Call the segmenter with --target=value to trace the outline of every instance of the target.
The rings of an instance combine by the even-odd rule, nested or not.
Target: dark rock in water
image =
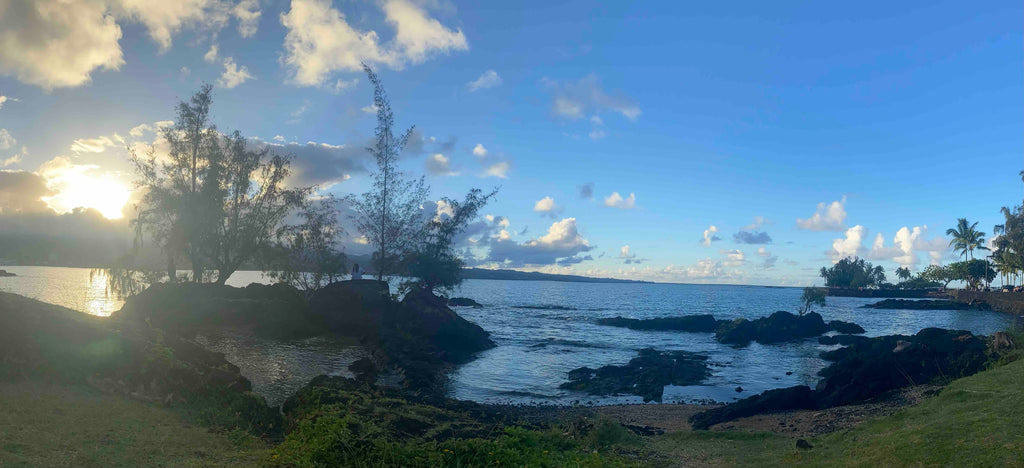
[[[7,270],[0,269],[0,277],[13,277],[17,276],[15,273],[6,271]]]
[[[765,344],[796,340],[820,335],[830,330],[820,315],[813,312],[800,316],[784,311],[777,311],[769,316],[754,320],[740,319],[723,323],[716,332],[716,338],[720,343],[746,345],[753,341]]]
[[[834,362],[818,373],[823,378],[813,391],[804,386],[773,390],[722,407],[696,414],[690,420],[695,429],[705,429],[714,424],[752,415],[790,409],[820,409],[856,403],[877,397],[891,390],[914,385],[946,381],[971,375],[983,370],[990,357],[987,352],[988,340],[965,331],[927,328],[912,336],[895,335],[872,338],[842,335],[834,338],[849,341],[848,347],[822,353],[822,358]]]
[[[111,316],[115,319],[149,324],[156,327],[189,335],[206,328],[227,327],[252,330],[257,336],[288,339],[314,336],[327,332],[326,324],[311,313],[307,301],[301,292],[286,284],[265,285],[253,283],[243,289],[224,285],[193,283],[159,283],[128,299],[123,307]]]
[[[847,346],[853,343],[868,340],[871,338],[861,336],[851,335],[836,335],[834,336],[822,336],[818,338],[819,344],[828,345],[840,345]]]
[[[483,305],[470,298],[458,297],[455,297],[448,299],[448,305],[451,306],[482,308]]]
[[[799,449],[808,450],[813,448],[813,446],[809,442],[804,439],[798,439],[796,442],[796,447]]]
[[[361,358],[349,365],[348,368],[355,376],[355,380],[358,382],[372,383],[376,381],[378,371],[376,365],[371,358]]]
[[[339,282],[330,284],[315,292],[309,301],[311,313],[327,323],[329,329],[336,333],[359,338],[377,337],[380,333],[381,323],[381,311],[394,305],[389,296],[390,292],[387,282],[366,279]]]
[[[808,386],[796,386],[787,388],[771,390],[721,407],[701,412],[690,417],[689,421],[694,429],[705,430],[716,424],[741,418],[769,412],[777,411],[818,408],[814,397],[814,393]]]
[[[639,355],[623,366],[606,365],[596,369],[583,367],[570,371],[568,375],[570,382],[562,384],[559,388],[586,391],[593,395],[609,395],[627,393],[642,396],[645,401],[661,401],[665,385],[696,385],[705,380],[711,373],[705,355],[683,351],[658,351],[648,348],[639,351]]]
[[[675,317],[670,317],[647,319],[636,319],[620,317],[597,319],[596,324],[603,325],[621,327],[637,330],[650,330],[696,332],[715,332],[720,325],[720,321],[708,314]]]
[[[832,320],[827,323],[829,329],[838,333],[846,335],[853,334],[860,334],[865,333],[865,330],[860,326],[854,323],[837,320]]]
[[[744,389],[740,386],[739,386],[735,388],[735,390],[738,394],[739,393],[743,392]]]
[[[990,310],[989,304],[982,302],[972,304],[963,302],[958,302],[943,300],[916,300],[894,299],[886,299],[879,302],[862,306],[862,308],[885,309],[924,310]]]
[[[402,316],[396,318],[404,325],[414,327],[409,330],[417,330],[425,336],[430,338],[435,346],[443,352],[442,359],[448,362],[464,362],[476,353],[496,346],[489,337],[489,333],[479,326],[460,316],[447,306],[443,299],[426,292],[413,292],[406,295],[402,302]]]
[[[793,372],[791,371],[787,371],[785,374],[788,376],[793,374]]]
[[[986,340],[967,331],[926,328],[912,336],[892,335],[857,341],[844,348],[822,353],[822,358],[834,362],[818,373],[823,379],[816,388],[816,397],[822,407],[828,407],[853,403],[874,397],[893,389],[940,380],[944,381],[971,375],[983,369],[988,360]]]

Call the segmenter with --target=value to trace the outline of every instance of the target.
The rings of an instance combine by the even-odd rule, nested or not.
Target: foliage
[[[967,261],[963,261],[952,263],[947,266],[953,279],[965,282],[971,288],[976,288],[981,282],[989,282],[995,278],[995,271],[987,261],[978,259],[974,259]]]
[[[456,237],[464,231],[467,225],[475,219],[480,209],[497,194],[497,189],[486,195],[480,190],[473,188],[462,202],[444,197],[439,203],[445,210],[439,210],[437,215],[427,222],[421,241],[412,255],[408,268],[409,275],[413,278],[412,287],[432,292],[438,291],[449,292],[462,282],[461,271],[465,263],[457,256],[454,248]]]
[[[826,300],[827,290],[823,288],[805,287],[800,300],[802,304],[798,309],[799,316],[811,311],[812,305],[822,306],[826,306]]]
[[[375,249],[372,262],[379,280],[386,275],[397,273],[402,259],[413,250],[423,225],[421,207],[425,202],[428,191],[423,178],[416,180],[406,180],[397,165],[399,156],[406,147],[413,128],[396,137],[394,133],[394,118],[388,98],[380,80],[373,70],[364,64],[364,69],[374,87],[374,104],[377,109],[377,126],[375,132],[375,145],[367,149],[376,161],[377,170],[373,175],[372,189],[358,198],[348,197],[355,212],[354,221],[358,230]]]
[[[1021,278],[1024,273],[1024,206],[1016,206],[1012,208],[1002,206],[1001,211],[1005,219],[1004,223],[994,227],[993,233],[996,237],[992,240],[995,250],[992,256],[995,268],[1003,278],[1003,284],[1007,284],[1009,278],[1015,277],[1017,283],[1021,284]]]
[[[898,267],[895,271],[895,275],[901,280],[905,281],[911,278],[912,274],[908,267]]]
[[[930,265],[920,273],[919,278],[928,281],[941,283],[944,288],[951,282],[958,279],[953,270],[949,265]]]
[[[338,237],[345,232],[339,224],[336,207],[336,201],[333,196],[328,195],[317,200],[306,203],[300,213],[303,224],[283,226],[278,232],[278,247],[276,255],[271,256],[268,276],[277,280],[291,285],[309,294],[325,286],[342,278],[346,269],[346,257],[338,248]]]
[[[829,268],[821,267],[820,276],[825,279],[826,287],[853,288],[880,286],[885,280],[884,270],[882,266],[874,266],[863,259],[855,257],[845,257]]]
[[[985,233],[976,230],[977,222],[970,224],[966,218],[959,218],[956,228],[947,229],[946,234],[953,237],[949,244],[955,250],[963,252],[966,261],[969,257],[973,260],[973,250],[989,250],[985,245]]]
[[[247,148],[246,139],[237,132],[225,137],[209,120],[213,87],[205,85],[189,99],[177,104],[175,125],[162,129],[162,138],[167,142],[167,156],[157,156],[155,146],[151,146],[145,155],[140,155],[135,148],[128,148],[137,176],[136,183],[144,194],[135,220],[137,244],[141,244],[142,234],[147,233],[158,243],[167,259],[167,276],[172,283],[176,281],[177,260],[184,255],[191,267],[191,282],[212,280],[211,270],[216,270],[216,283],[223,284],[231,274],[269,245],[278,227],[289,211],[301,205],[312,189],[286,189],[283,184],[289,173],[290,159],[270,154],[268,150],[254,151]],[[124,278],[119,273],[111,278]]]

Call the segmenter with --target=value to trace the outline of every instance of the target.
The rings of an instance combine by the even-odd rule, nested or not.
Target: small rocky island
[[[718,320],[709,314],[643,319],[636,319],[620,317],[597,319],[596,324],[628,328],[636,330],[696,332],[715,333],[715,339],[722,343],[745,346],[754,341],[763,344],[769,344],[797,340],[819,336],[831,331],[843,334],[860,334],[866,331],[855,323],[834,320],[826,323],[819,314],[812,312],[803,315],[799,315],[784,311],[777,311],[769,316],[751,320],[742,318],[734,320]]]
[[[0,270],[0,277],[13,277],[17,276],[16,274],[12,272],[8,272],[7,270],[1,269]]]

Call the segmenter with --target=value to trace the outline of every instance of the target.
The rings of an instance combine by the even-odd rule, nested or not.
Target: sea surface
[[[737,347],[717,343],[711,333],[640,331],[597,325],[594,320],[604,317],[654,318],[707,313],[719,319],[758,318],[779,310],[796,311],[802,289],[753,286],[661,284],[609,284],[530,281],[467,280],[454,295],[472,298],[483,304],[483,308],[457,308],[458,313],[489,331],[498,347],[482,352],[478,358],[454,370],[449,387],[450,397],[490,403],[537,404],[611,404],[643,402],[639,396],[596,397],[558,388],[570,370],[583,366],[624,365],[641,349],[684,350],[708,354],[713,374],[702,386],[666,386],[664,402],[727,402],[775,388],[804,384],[813,386],[818,382],[817,372],[828,364],[819,358],[819,352],[837,348],[818,344],[815,338],[791,343]],[[273,405],[318,374],[348,375],[347,365],[365,354],[346,341],[325,337],[288,341],[271,341],[228,332],[199,338],[203,344],[226,355]],[[814,309],[827,320],[853,321],[867,330],[866,335],[913,334],[926,327],[936,327],[967,330],[977,334],[987,334],[1021,325],[1020,319],[1008,314],[988,311],[929,311],[860,309],[878,299],[829,297],[826,306]],[[19,276],[0,279],[0,289],[104,317],[120,308],[122,302],[106,294],[104,277],[91,277],[88,268],[3,267]],[[241,287],[253,282],[268,282],[259,272],[237,272],[227,283]]]

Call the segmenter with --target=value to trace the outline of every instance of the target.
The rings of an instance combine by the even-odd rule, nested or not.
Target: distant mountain
[[[470,279],[508,280],[525,281],[549,281],[572,282],[601,283],[652,283],[647,281],[642,281],[626,280],[607,278],[598,278],[572,275],[550,274],[535,272],[524,272],[512,270],[497,270],[473,268],[468,268],[463,270],[463,278]]]

